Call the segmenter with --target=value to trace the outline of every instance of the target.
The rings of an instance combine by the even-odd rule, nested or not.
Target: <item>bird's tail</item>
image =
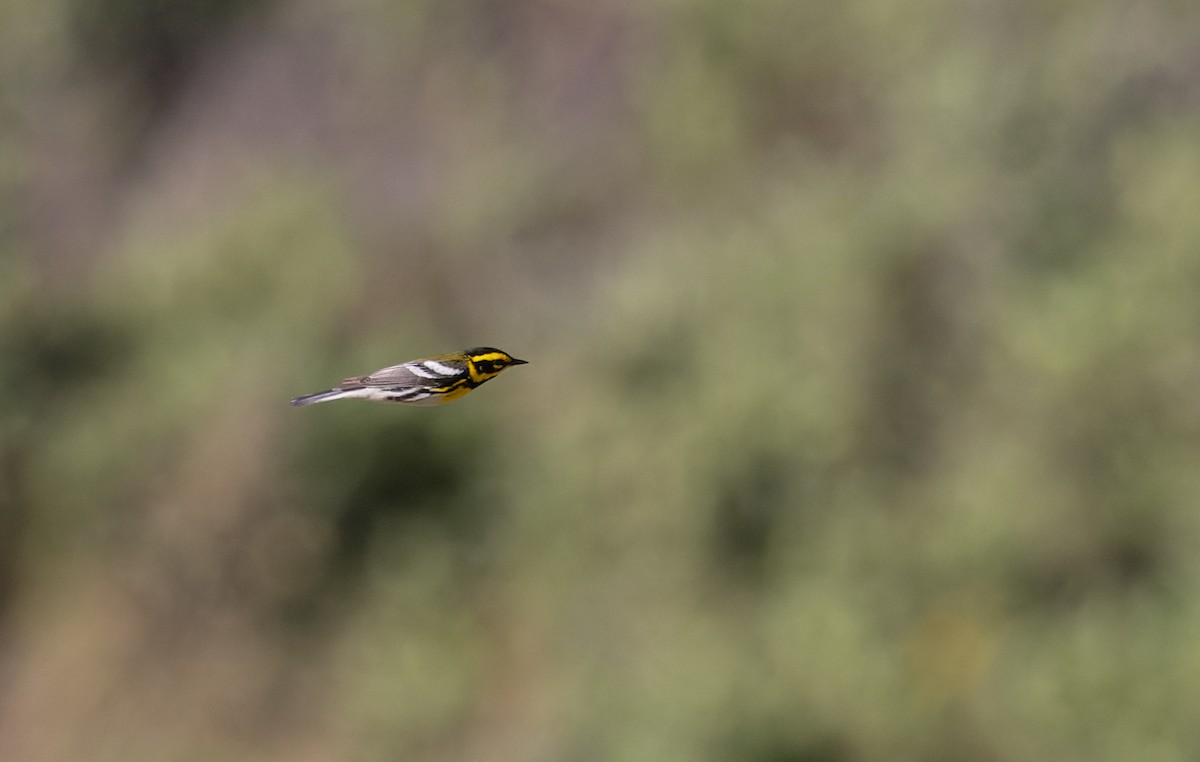
[[[346,396],[346,390],[336,388],[302,396],[292,399],[290,403],[293,406],[303,406],[330,401]]]

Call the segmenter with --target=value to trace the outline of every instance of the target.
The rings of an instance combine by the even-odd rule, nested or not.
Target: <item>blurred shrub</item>
[[[1028,760],[1194,758],[1196,540],[1200,194],[1193,9],[1145,4],[852,4],[819,8],[762,0],[593,8],[538,2],[406,6],[348,1],[329,48],[314,52],[280,30],[315,21],[281,3],[278,49],[337,59],[326,118],[316,119],[312,175],[257,163],[231,179],[222,203],[178,218],[134,213],[91,284],[67,295],[43,286],[18,216],[5,224],[0,266],[0,588],[11,631],[9,706],[0,756],[150,756],[426,759]],[[288,397],[427,351],[493,341],[533,361],[456,405],[429,411],[347,404],[291,411]],[[245,6],[198,4],[176,15],[108,3],[78,14],[81,38],[171,91],[173,65],[240,20]],[[0,187],[22,188],[17,136],[0,147]],[[403,108],[357,108],[399,82]],[[387,175],[407,155],[430,158],[421,177]],[[398,224],[386,194],[420,197]],[[389,154],[399,132],[403,120],[411,154]],[[394,39],[420,42],[393,55]]]

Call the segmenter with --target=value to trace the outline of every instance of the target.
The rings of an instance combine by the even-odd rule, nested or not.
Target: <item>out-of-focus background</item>
[[[8,0],[0,10],[0,752],[4,760],[333,760],[841,762],[1193,760],[1200,757],[1200,187],[1200,8],[1193,2],[909,2],[449,0]],[[352,402],[293,410],[289,398],[404,359],[485,343],[531,361],[448,408],[417,409]]]

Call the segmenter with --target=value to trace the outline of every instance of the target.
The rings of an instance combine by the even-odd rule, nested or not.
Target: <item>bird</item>
[[[381,369],[367,375],[350,377],[331,389],[297,397],[289,403],[294,406],[302,406],[342,399],[356,398],[379,402],[396,403],[415,406],[432,406],[447,403],[463,396],[510,367],[528,363],[501,350],[490,347],[477,347],[460,352],[424,357]]]

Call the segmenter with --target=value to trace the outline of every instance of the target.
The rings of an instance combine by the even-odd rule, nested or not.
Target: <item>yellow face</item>
[[[525,364],[526,361],[516,359],[502,351],[490,348],[478,348],[467,352],[468,360],[468,371],[472,382],[477,385],[482,383],[497,375],[505,369],[514,365]]]

